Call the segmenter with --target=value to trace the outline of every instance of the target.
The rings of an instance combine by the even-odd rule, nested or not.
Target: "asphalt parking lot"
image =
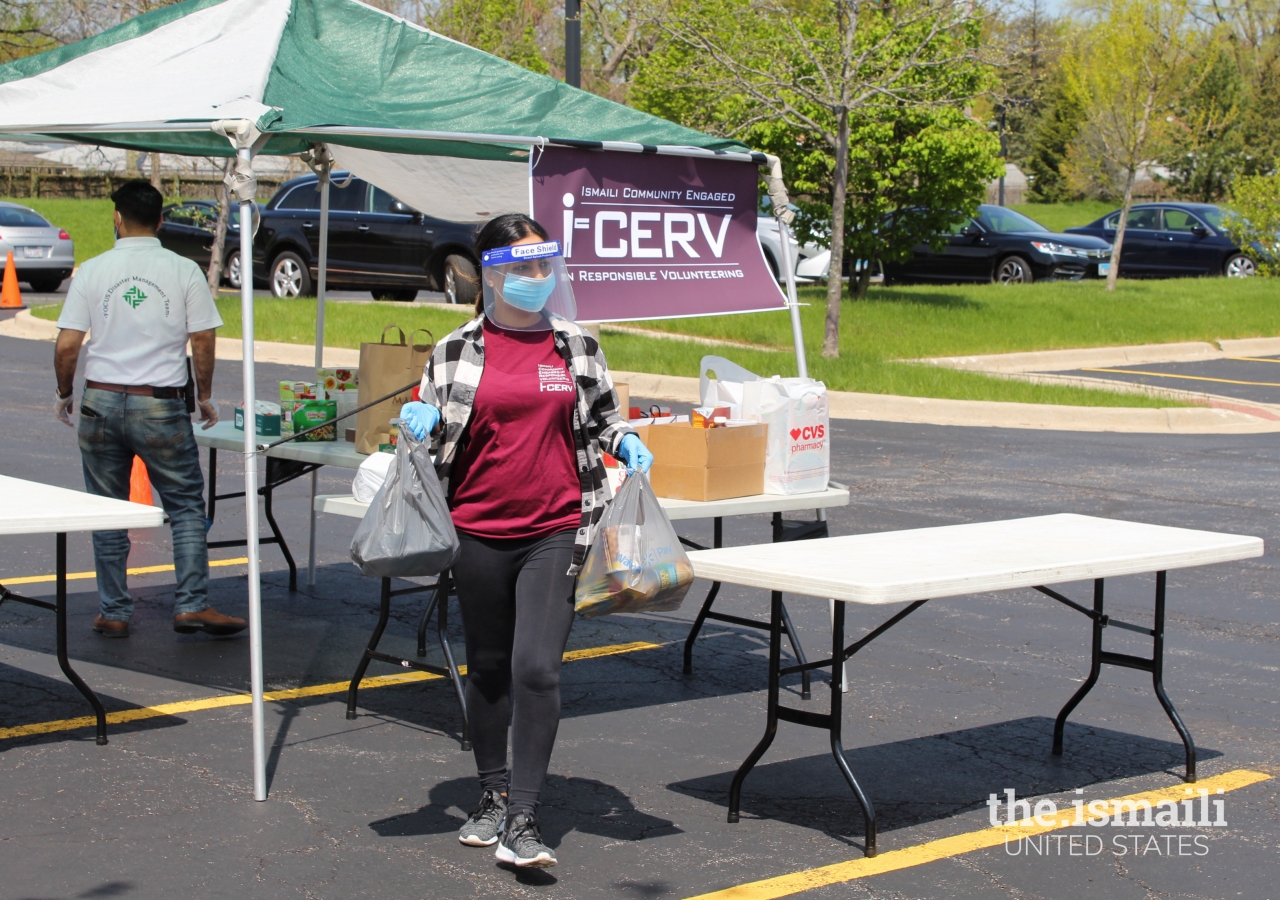
[[[724,823],[729,778],[764,729],[764,635],[732,626],[708,628],[696,651],[694,676],[682,676],[679,644],[695,611],[692,599],[676,614],[579,620],[569,643],[583,657],[565,665],[564,716],[542,812],[544,831],[562,863],[548,872],[516,873],[496,866],[490,852],[461,847],[453,835],[477,797],[470,755],[458,750],[459,716],[446,683],[429,681],[364,690],[359,719],[347,721],[339,688],[268,705],[270,800],[251,800],[248,707],[219,705],[112,726],[110,745],[97,747],[88,728],[0,737],[0,897],[24,900],[85,897],[384,898],[414,897],[688,898],[861,857],[862,818],[819,733],[787,725],[746,784],[742,822]],[[1039,432],[840,421],[833,424],[833,479],[851,485],[854,502],[830,515],[833,533],[848,534],[1068,511],[1263,536],[1270,547],[1262,559],[1170,572],[1165,684],[1200,748],[1201,779],[1243,769],[1276,771],[1280,618],[1275,595],[1279,449],[1273,436],[1189,437]],[[1142,673],[1111,669],[1068,724],[1065,756],[1048,753],[1053,717],[1088,671],[1088,620],[1030,591],[932,602],[851,662],[844,732],[849,761],[881,813],[881,855],[989,828],[987,796],[1012,788],[1018,797],[1108,798],[1179,785],[1182,749]],[[1016,853],[1000,845],[802,892],[803,898],[1273,898],[1280,819],[1274,780],[1226,793],[1224,828],[1107,828],[1105,852]],[[247,640],[177,636],[170,630],[171,578],[162,572],[134,578],[140,602],[131,639],[104,642],[88,630],[97,602],[92,579],[71,581],[71,649],[79,671],[113,710],[208,698],[248,689]],[[267,690],[344,683],[375,621],[376,587],[346,561],[354,520],[320,517],[318,584],[290,595],[278,551],[262,548]],[[0,473],[81,488],[75,436],[52,417],[51,344],[0,338]],[[0,608],[0,730],[83,716],[87,706],[56,669],[51,614],[9,603]],[[52,572],[50,537],[0,538],[0,580]],[[277,493],[276,514],[295,550],[306,548],[307,488],[303,479]],[[1149,620],[1151,578],[1109,582],[1109,611],[1131,621]],[[221,612],[244,613],[244,568],[214,568],[211,601]],[[827,603],[799,597],[789,602],[806,646],[823,647]],[[383,648],[411,654],[419,604],[410,596],[398,605]],[[131,567],[170,563],[166,530],[135,533]],[[766,518],[728,520],[726,544],[768,541]],[[730,589],[721,609],[758,617],[768,601],[761,591]],[[226,503],[211,537],[242,535],[242,506]],[[70,571],[92,570],[89,538],[70,537]],[[239,367],[222,362],[215,392],[227,401],[238,391]],[[260,364],[260,392],[302,371]],[[1107,632],[1108,647],[1142,654],[1145,638]],[[321,492],[346,491],[350,473],[321,470]],[[886,613],[853,608],[849,632],[873,627]],[[222,453],[222,484],[239,477],[235,462]],[[709,544],[710,522],[680,530]],[[811,708],[825,707],[827,684],[817,680]],[[779,896],[745,887],[737,899]],[[1137,835],[1143,852],[1115,852]],[[38,596],[52,585],[27,584],[20,590]],[[1089,585],[1063,588],[1082,601]],[[802,706],[795,678],[787,702]]]
[[[1162,363],[1073,370],[1054,374],[1123,381],[1161,388],[1200,392],[1263,403],[1280,404],[1280,357],[1240,357],[1196,362]]]

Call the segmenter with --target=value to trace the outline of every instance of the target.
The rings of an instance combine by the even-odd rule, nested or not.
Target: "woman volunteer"
[[[575,323],[576,304],[558,244],[530,217],[513,213],[492,219],[476,237],[483,287],[474,318],[438,343],[425,372],[419,395],[435,401],[406,403],[400,414],[406,426],[421,440],[442,425],[437,463],[462,548],[452,571],[464,620],[468,668],[466,704],[482,792],[480,803],[458,834],[463,845],[496,847],[498,860],[520,866],[555,866],[555,853],[542,842],[535,814],[560,720],[560,664],[574,616],[574,584],[609,495],[601,452],[617,456],[631,468],[647,471],[653,458],[619,412],[617,397],[598,341]],[[507,769],[507,723],[512,725],[512,767]]]

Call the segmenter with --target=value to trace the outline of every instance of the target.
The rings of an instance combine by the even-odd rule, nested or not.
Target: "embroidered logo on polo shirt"
[[[539,364],[538,371],[540,386],[540,392],[572,392],[574,387],[566,369],[563,365],[558,366]]]
[[[135,309],[147,298],[147,294],[143,293],[136,285],[129,288],[122,296],[123,300]]]

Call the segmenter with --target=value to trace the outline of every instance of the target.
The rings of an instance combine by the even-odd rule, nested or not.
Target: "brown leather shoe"
[[[244,619],[224,615],[210,608],[199,612],[174,615],[174,631],[183,634],[195,633],[200,631],[215,636],[226,636],[235,634],[245,629],[248,625]]]
[[[107,638],[127,638],[129,634],[129,621],[107,620],[100,613],[95,619],[92,626],[93,631]]]

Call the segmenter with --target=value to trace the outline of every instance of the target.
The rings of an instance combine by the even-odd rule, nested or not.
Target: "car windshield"
[[[31,210],[15,207],[0,207],[0,226],[15,227],[51,227],[49,222]]]
[[[983,226],[995,233],[1049,233],[1049,229],[1025,216],[1006,208],[985,208],[979,211],[977,219]]]

